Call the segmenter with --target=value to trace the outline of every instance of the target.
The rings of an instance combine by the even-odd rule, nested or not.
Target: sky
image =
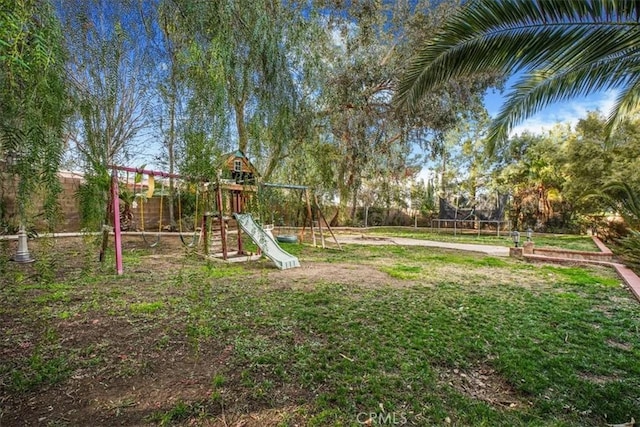
[[[546,107],[537,114],[515,126],[510,133],[511,136],[521,134],[526,131],[533,134],[543,134],[550,130],[559,123],[569,123],[573,130],[579,120],[586,117],[588,112],[598,110],[606,116],[610,112],[618,92],[612,90],[593,93],[584,97],[579,97],[563,102],[553,103]],[[496,117],[503,105],[510,86],[515,82],[516,78],[512,77],[507,82],[502,92],[492,89],[488,90],[484,98],[484,105],[492,118]],[[432,169],[436,167],[429,161],[424,165],[417,178],[426,181],[435,174]]]
[[[587,112],[598,110],[606,116],[608,115],[615,101],[617,93],[613,90],[597,92],[585,97],[578,97],[568,101],[551,104],[535,115],[519,124],[512,130],[511,135],[521,134],[525,131],[535,134],[543,133],[549,130],[555,125],[559,123],[570,123],[573,129],[580,118],[586,118]],[[485,106],[491,117],[495,117],[499,112],[505,100],[505,96],[509,89],[506,89],[503,93],[493,90],[489,90],[485,96],[484,101]],[[507,87],[514,80],[510,79],[507,83]]]

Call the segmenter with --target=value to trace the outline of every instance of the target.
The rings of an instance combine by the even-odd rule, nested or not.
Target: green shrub
[[[640,272],[640,232],[631,230],[629,234],[625,237],[620,239],[616,242],[615,251],[622,261],[637,272]]]

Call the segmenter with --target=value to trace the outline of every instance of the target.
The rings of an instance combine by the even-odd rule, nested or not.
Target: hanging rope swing
[[[198,200],[199,192],[198,187],[196,184],[195,199],[195,205],[193,225],[193,234],[191,240],[191,242],[187,242],[183,234],[183,228],[182,224],[183,222],[181,200],[182,199],[180,187],[178,187],[178,206],[179,228],[179,233],[180,239],[183,245],[190,248],[196,246],[198,242],[199,238],[196,225],[198,220]]]
[[[162,229],[163,202],[164,190],[164,180],[162,183],[162,187],[160,197],[160,208],[158,226],[158,232],[155,237],[155,242],[151,239],[147,239],[145,231],[144,208],[144,199],[150,199],[153,195],[155,188],[155,181],[153,175],[148,175],[148,189],[146,193],[142,195],[141,199],[140,208],[141,228],[141,232],[143,239],[148,246],[153,247],[158,246],[160,239],[160,233]]]

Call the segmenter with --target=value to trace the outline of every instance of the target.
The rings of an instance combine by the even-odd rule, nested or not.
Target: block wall
[[[79,202],[76,196],[77,191],[83,180],[81,175],[64,172],[59,174],[62,190],[58,197],[61,215],[54,231],[59,233],[68,232],[80,232],[81,228]],[[17,226],[15,196],[17,185],[10,175],[0,173],[0,199],[4,212],[4,217],[0,219],[13,226]],[[160,216],[160,197],[155,196],[142,203],[144,210],[144,231],[158,231]],[[32,216],[31,221],[38,232],[46,231],[47,225],[42,218],[43,205],[41,196],[36,195],[30,212]],[[133,227],[131,231],[142,230],[141,217],[141,208],[138,204],[138,208],[132,209],[133,217]],[[162,201],[162,228],[170,223],[168,200],[165,196]]]

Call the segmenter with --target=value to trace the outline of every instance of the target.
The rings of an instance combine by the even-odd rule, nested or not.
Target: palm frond
[[[602,191],[613,204],[617,208],[621,210],[623,215],[633,223],[638,224],[640,221],[640,192],[625,182],[613,182],[604,186]]]
[[[579,68],[551,71],[544,70],[530,73],[522,77],[507,96],[507,101],[490,126],[488,133],[488,141],[487,150],[489,154],[493,153],[496,143],[507,139],[509,131],[524,117],[531,116],[550,104],[554,102],[566,100],[577,96],[586,95],[594,91],[610,89],[614,87],[634,87],[640,84],[640,75],[631,75],[626,71],[635,65],[635,58],[625,58],[614,62],[603,60],[598,63],[586,64]]]
[[[640,70],[636,70],[636,80],[621,91],[617,98],[611,113],[610,114],[605,127],[605,131],[607,135],[611,135],[622,122],[640,110],[640,77]]]
[[[604,88],[618,87],[624,91],[610,120],[611,130],[627,114],[637,106],[637,77],[640,66],[640,23],[640,3],[626,0],[511,0],[497,2],[493,0],[469,1],[447,21],[436,37],[420,48],[399,84],[395,102],[397,107],[411,111],[417,108],[421,99],[450,81],[483,72],[510,74],[523,70],[527,75],[516,88],[499,117],[500,123],[493,126],[492,143],[502,142],[513,125],[554,100],[564,99]],[[528,97],[518,90],[526,89],[533,97]],[[610,74],[603,73],[608,68],[615,71]],[[556,75],[562,77],[550,79]],[[547,84],[540,83],[549,80]]]

